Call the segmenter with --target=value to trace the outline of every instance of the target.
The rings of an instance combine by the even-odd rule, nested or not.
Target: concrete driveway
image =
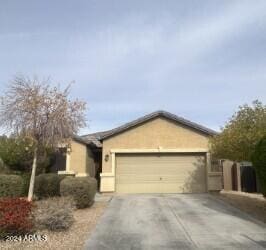
[[[206,194],[181,194],[177,195],[127,195],[115,196],[91,236],[86,245],[86,249],[97,250],[124,250],[143,249],[147,250],[190,249],[266,249],[266,226],[236,209],[228,205],[217,200],[210,195]]]

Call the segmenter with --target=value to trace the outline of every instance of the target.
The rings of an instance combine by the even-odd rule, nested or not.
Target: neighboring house
[[[100,191],[105,192],[128,193],[199,193],[221,189],[221,173],[210,173],[210,167],[209,138],[217,133],[210,129],[184,119],[165,111],[157,111],[114,129],[108,131],[96,133],[74,138],[69,149],[67,149],[66,164],[65,170],[58,173],[70,173],[80,176],[84,176],[88,175],[96,177],[100,183]]]

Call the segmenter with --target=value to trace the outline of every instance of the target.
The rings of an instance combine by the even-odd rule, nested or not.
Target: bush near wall
[[[24,182],[21,176],[17,175],[0,175],[0,197],[19,197],[23,195],[24,186]]]
[[[93,203],[97,188],[97,182],[95,178],[87,177],[68,177],[61,181],[60,186],[60,192],[61,196],[72,196],[74,199],[77,208],[85,208],[91,206]]]
[[[34,193],[39,199],[49,197],[60,196],[60,183],[63,177],[58,175],[59,174],[52,173],[48,173],[46,174],[41,174],[37,176],[35,180]]]
[[[3,198],[1,199],[0,200],[0,239],[4,239],[9,235],[23,235],[32,232],[33,228],[33,219],[32,212],[33,204],[24,199],[16,198]]]
[[[266,197],[266,137],[264,137],[256,144],[255,149],[255,150],[252,156],[252,162],[256,170],[256,174],[257,174],[259,179],[261,191],[264,197]]]

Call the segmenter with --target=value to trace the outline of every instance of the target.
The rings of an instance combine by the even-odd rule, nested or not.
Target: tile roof
[[[102,147],[102,145],[101,141],[114,135],[118,134],[138,125],[155,118],[159,117],[163,117],[167,119],[171,120],[177,123],[188,127],[202,133],[212,136],[218,134],[216,131],[210,129],[196,123],[195,123],[166,111],[159,110],[144,116],[113,129],[106,131],[89,134],[79,137],[87,144],[92,144],[97,147]]]
[[[87,143],[87,144],[91,144],[95,146],[96,147],[101,148],[102,146],[101,140],[102,136],[109,132],[110,131],[102,131],[104,132],[99,132],[85,135],[81,136],[82,139],[88,142]]]

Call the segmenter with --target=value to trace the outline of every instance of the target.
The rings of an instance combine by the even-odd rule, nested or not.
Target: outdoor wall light
[[[105,160],[107,163],[109,159],[109,155],[107,153],[105,156]]]

